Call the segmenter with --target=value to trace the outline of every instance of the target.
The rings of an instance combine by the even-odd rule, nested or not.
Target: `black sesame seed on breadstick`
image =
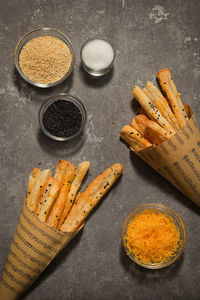
[[[78,198],[75,202],[70,211],[65,221],[59,230],[66,232],[71,232],[77,230],[80,226],[85,220],[88,214],[89,214],[93,207],[95,207],[100,200],[106,193],[111,187],[122,173],[123,167],[121,164],[117,163],[106,170],[90,183],[90,184],[85,190]]]
[[[135,86],[133,89],[133,95],[137,100],[146,112],[150,119],[156,122],[162,127],[166,130],[172,135],[174,135],[176,132],[172,126],[170,124],[164,117],[162,114],[158,109],[152,102],[139,86]]]

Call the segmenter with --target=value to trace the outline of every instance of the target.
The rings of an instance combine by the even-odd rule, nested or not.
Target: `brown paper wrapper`
[[[20,218],[10,249],[10,250],[6,264],[4,268],[0,284],[0,300],[14,300],[19,298],[32,284],[41,273],[49,264],[54,258],[69,242],[78,232],[80,230],[70,233],[65,233],[55,230],[39,220],[37,216],[32,213],[24,203]]]
[[[178,189],[190,199],[194,202],[200,207],[200,134],[196,120],[191,107],[187,106],[189,119],[186,125],[173,136],[161,144],[157,146],[153,146],[140,151],[135,151],[130,149],[135,153],[148,164],[170,182]]]

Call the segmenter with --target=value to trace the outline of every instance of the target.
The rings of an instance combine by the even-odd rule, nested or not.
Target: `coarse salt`
[[[93,39],[95,40],[90,40],[83,46],[82,53],[82,59],[84,64],[91,69],[95,71],[103,70],[104,69],[109,68],[113,61],[114,57],[114,52],[112,46],[106,41],[102,39]]]

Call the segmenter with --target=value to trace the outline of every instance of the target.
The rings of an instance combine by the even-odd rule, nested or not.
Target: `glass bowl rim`
[[[91,37],[85,40],[84,41],[81,47],[80,52],[80,56],[82,64],[85,70],[88,72],[88,70],[91,71],[100,71],[104,72],[107,71],[104,75],[111,69],[114,63],[116,56],[116,51],[114,46],[112,42],[107,38],[106,38],[99,36],[93,36],[95,37]],[[108,67],[96,70],[93,69],[86,64],[85,63],[82,56],[82,53],[84,46],[89,42],[94,40],[101,40],[105,41],[112,47],[114,56],[113,57],[112,61],[109,65]],[[94,75],[92,76],[99,77],[103,75],[101,75]]]
[[[71,140],[81,134],[85,126],[87,118],[87,113],[84,105],[82,101],[76,97],[72,95],[63,93],[61,93],[52,96],[46,99],[39,109],[38,118],[39,124],[42,131],[42,132],[50,138],[56,141],[63,141],[63,142]],[[50,105],[59,100],[69,101],[73,103],[78,107],[81,112],[82,116],[82,123],[80,129],[72,135],[68,137],[60,137],[53,135],[44,127],[43,122],[43,115],[46,110]]]
[[[121,234],[123,247],[127,256],[134,262],[138,265],[147,269],[160,269],[166,267],[170,265],[179,258],[184,249],[186,241],[186,231],[183,222],[177,213],[172,210],[172,209],[161,203],[149,203],[137,207],[130,213],[128,215],[123,223],[122,232]],[[178,227],[183,233],[183,241],[178,251],[170,261],[167,261],[160,264],[149,264],[141,263],[143,262],[137,260],[134,256],[128,249],[126,245],[125,236],[127,227],[133,217],[133,215],[137,216],[137,212],[139,213],[145,209],[157,209],[165,213],[170,216],[174,220],[178,221]]]
[[[14,53],[15,61],[15,66],[21,77],[30,84],[37,87],[43,88],[47,88],[59,85],[61,83],[69,77],[72,72],[75,62],[75,52],[74,47],[69,37],[59,30],[49,27],[40,27],[27,32],[20,38],[16,45]],[[28,78],[23,72],[20,67],[19,62],[19,57],[21,50],[24,46],[25,44],[23,41],[25,38],[35,32],[39,32],[40,31],[45,31],[43,32],[53,31],[61,35],[63,37],[58,37],[58,38],[64,42],[69,48],[72,55],[72,59],[69,70],[68,71],[61,79],[52,83],[46,84],[35,82]],[[52,36],[57,37],[55,34],[49,34]],[[17,56],[17,51],[20,48],[19,54]],[[20,45],[22,43],[21,47]],[[40,36],[39,34],[38,37]]]

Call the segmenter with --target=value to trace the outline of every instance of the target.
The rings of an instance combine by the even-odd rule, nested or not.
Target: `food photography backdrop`
[[[90,299],[94,300],[107,299],[199,299],[200,295],[200,244],[199,240],[200,222],[200,208],[179,191],[126,147],[119,137],[121,128],[135,116],[138,105],[132,94],[133,85],[144,87],[147,80],[156,84],[156,72],[163,68],[169,68],[183,102],[192,106],[198,124],[200,127],[200,91],[199,87],[200,71],[199,1],[169,0],[165,1],[157,0],[88,1],[48,0],[10,1],[0,0],[0,40],[1,46],[0,77],[0,148],[1,166],[0,170],[1,182],[0,213],[0,272],[2,272],[19,218],[26,192],[27,177],[34,167],[55,169],[58,159],[65,159],[76,165],[85,160],[90,160],[90,167],[82,186],[82,190],[101,172],[118,161],[124,166],[123,175],[104,198],[88,219],[84,227],[53,261],[21,299]],[[138,266],[128,258],[123,249],[121,238],[122,227],[127,215],[138,206],[152,202],[164,204],[174,210],[181,218],[185,226],[187,237],[184,251],[178,260],[166,268],[158,270],[148,270]],[[14,50],[19,39],[28,31],[40,27],[51,27],[61,31],[69,37],[75,49],[75,63],[72,74],[62,84],[46,89],[38,88],[30,85],[21,78],[14,66]],[[78,98],[84,103],[87,113],[87,121],[82,135],[68,142],[53,141],[43,134],[39,126],[38,113],[41,106],[47,98],[60,93],[70,94]],[[90,77],[81,66],[80,53],[81,46],[86,39],[97,36],[109,39],[112,43],[116,52],[116,58],[112,70],[107,74],[98,78]]]

